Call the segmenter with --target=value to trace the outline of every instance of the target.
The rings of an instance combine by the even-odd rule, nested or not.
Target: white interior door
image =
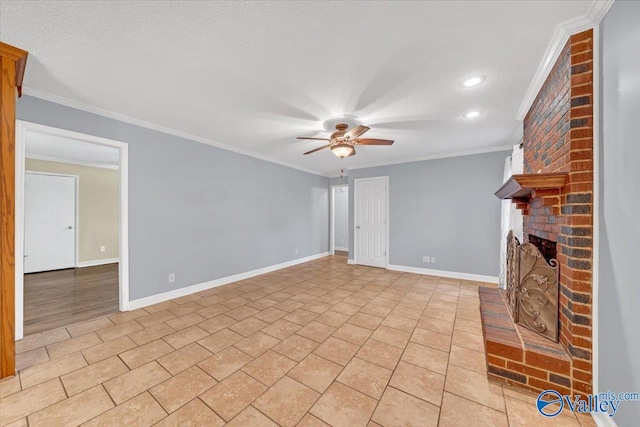
[[[382,178],[355,180],[354,202],[355,206],[355,240],[354,244],[355,254],[355,263],[375,267],[386,267],[387,245],[387,178]]]
[[[75,267],[76,226],[76,178],[72,176],[52,175],[33,173],[25,173],[25,218],[24,253],[24,272],[28,273],[69,268]]]

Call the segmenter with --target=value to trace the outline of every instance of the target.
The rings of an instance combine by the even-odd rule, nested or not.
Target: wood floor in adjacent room
[[[116,312],[119,307],[118,263],[97,266],[51,271],[47,272],[26,274],[24,278],[24,336],[55,329]]]
[[[484,284],[345,264],[344,257],[328,257],[140,309],[111,315],[29,337],[16,343],[19,375],[0,381],[0,425],[43,426],[176,426],[187,425],[212,426],[421,426],[596,426],[591,419],[566,410],[554,419],[545,419],[536,411],[536,395],[487,381],[479,308],[478,287]]]

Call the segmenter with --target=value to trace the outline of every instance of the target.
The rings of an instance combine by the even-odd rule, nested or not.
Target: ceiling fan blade
[[[330,145],[329,143],[328,145],[317,148],[312,150],[305,153],[303,154],[305,155],[313,153],[329,147]]]
[[[329,138],[325,138],[309,137],[298,137],[295,139],[302,140],[317,140],[326,141],[330,141],[330,139]]]
[[[369,127],[361,125],[358,126],[348,131],[342,136],[344,137],[353,140],[366,132],[370,129]]]
[[[377,139],[358,139],[352,142],[355,144],[362,145],[391,145],[395,142],[393,140]]]

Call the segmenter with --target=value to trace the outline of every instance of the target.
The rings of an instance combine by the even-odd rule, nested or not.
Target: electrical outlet
[[[298,255],[298,250],[296,247],[295,251],[295,255]]]
[[[100,246],[100,252],[104,253],[105,251],[106,253],[106,247],[104,246]]]
[[[174,283],[175,281],[175,273],[170,273],[168,276],[168,282],[170,283]]]
[[[436,258],[435,257],[431,257],[431,263],[436,263]]]
[[[429,263],[431,262],[431,258],[428,256],[423,256],[423,263]]]
[[[342,244],[344,243],[344,239],[342,237],[340,240],[341,245]]]

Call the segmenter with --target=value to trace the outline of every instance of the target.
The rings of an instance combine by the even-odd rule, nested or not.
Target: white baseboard
[[[114,263],[118,263],[119,262],[119,258],[111,258],[109,259],[103,259],[77,262],[77,268],[82,268],[86,267],[102,265]]]
[[[490,276],[466,273],[438,270],[396,265],[387,265],[389,270],[413,273],[436,276],[459,279],[492,283],[499,283],[499,278],[496,276]]]
[[[355,260],[353,259],[348,259],[347,262],[347,264],[354,265],[355,265]]]
[[[349,250],[348,247],[336,247],[338,246],[334,247],[334,250],[341,251],[347,251]]]
[[[595,422],[598,427],[617,427],[617,423],[615,422],[613,418],[604,413],[594,413],[592,412],[591,414]]]
[[[328,256],[329,251],[318,254],[254,270],[230,276],[225,277],[202,283],[189,286],[171,291],[134,300],[129,302],[129,310],[132,310],[159,303],[169,300],[223,285],[242,280],[288,267]]]

